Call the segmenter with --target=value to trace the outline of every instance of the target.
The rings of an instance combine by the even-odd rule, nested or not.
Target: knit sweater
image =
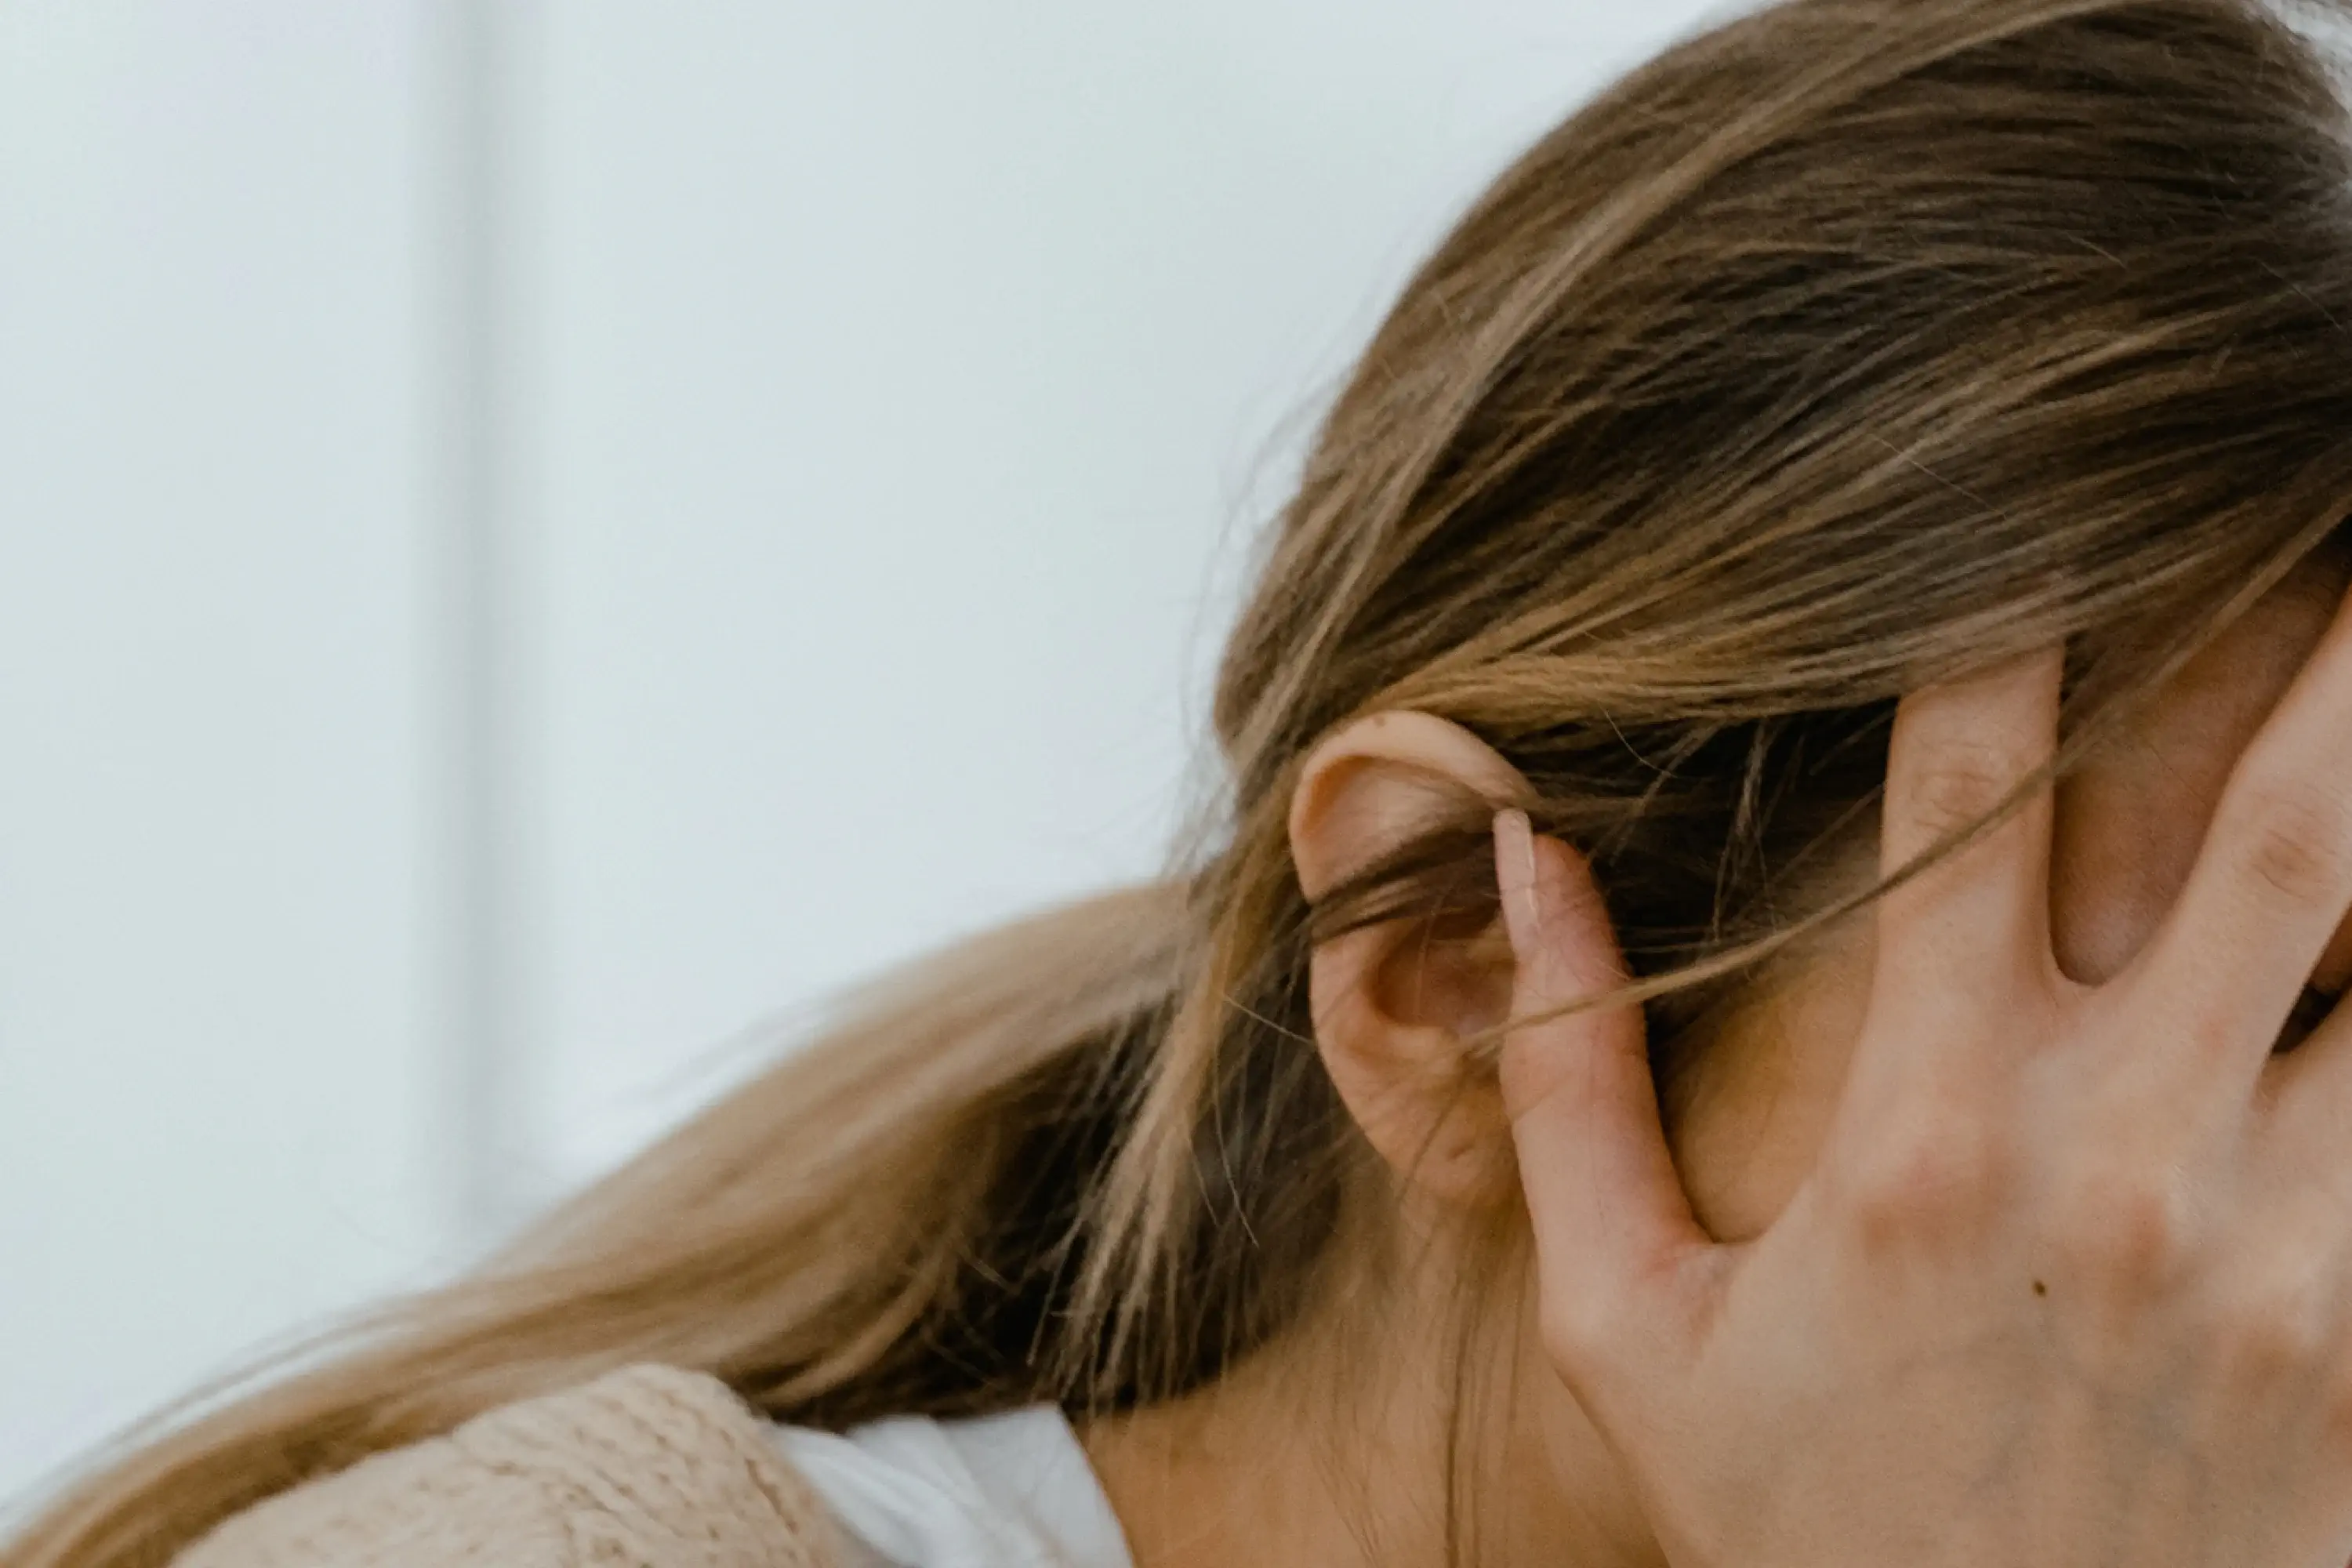
[[[782,1456],[764,1420],[712,1377],[649,1364],[616,1372],[583,1386],[493,1410],[442,1437],[385,1453],[268,1500],[231,1519],[179,1556],[174,1568],[834,1568],[843,1555],[837,1528],[824,1503]]]

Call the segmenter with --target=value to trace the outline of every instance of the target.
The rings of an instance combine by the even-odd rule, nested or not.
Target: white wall
[[[420,774],[415,104],[419,90],[414,16],[393,0],[210,0],[202,7],[16,0],[0,11],[0,1494],[264,1334],[415,1268],[434,1245],[419,1014]]]
[[[831,6],[603,0],[501,7],[468,32],[462,0],[18,1],[0,10],[0,1494],[245,1344],[454,1258],[553,1187],[612,1162],[741,1064],[713,1050],[771,1012],[1009,910],[1151,868],[1192,746],[1234,562],[1286,474],[1293,430],[1453,209],[1551,115],[1699,15],[1690,0],[1200,0],[1182,7],[914,0]]]
[[[1536,0],[1199,0],[1182,6],[1107,6],[1086,0],[798,7],[604,2],[546,14],[539,58],[536,356],[528,367],[546,688],[539,768],[550,815],[530,1111],[563,1175],[602,1165],[709,1084],[683,1066],[764,1011],[1013,908],[1151,869],[1195,739],[1223,605],[1203,594],[1288,469],[1268,443],[1336,377],[1420,252],[1504,158],[1571,101],[1698,11]]]

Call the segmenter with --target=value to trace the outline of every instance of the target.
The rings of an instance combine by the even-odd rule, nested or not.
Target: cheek
[[[1746,1240],[1761,1234],[1786,1205],[1814,1165],[1839,1101],[1869,994],[1869,944],[1861,941],[1838,957],[1779,987],[1744,1010],[1699,1052],[1668,1110],[1669,1134],[1684,1184],[1703,1228],[1721,1242]]]
[[[2077,982],[2098,984],[2119,973],[2154,933],[2190,874],[2227,770],[2205,764],[2201,752],[2164,766],[2147,754],[2092,768],[2061,788],[2053,850],[2052,932],[2054,955],[2062,972]],[[2145,742],[2128,742],[2136,753]]]

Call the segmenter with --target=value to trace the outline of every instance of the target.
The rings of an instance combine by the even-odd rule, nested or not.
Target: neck
[[[1474,1259],[1423,1251],[1410,1265],[1357,1270],[1348,1286],[1328,1289],[1300,1322],[1195,1394],[1088,1425],[1081,1436],[1139,1568],[1207,1568],[1273,1562],[1305,1568],[1446,1568],[1467,1560],[1486,1567],[1657,1568],[1663,1562],[1606,1447],[1546,1365],[1536,1342],[1528,1272],[1519,1262],[1479,1271]],[[1418,1292],[1401,1296],[1397,1279],[1425,1282]],[[1465,1289],[1483,1273],[1496,1283],[1490,1289]]]

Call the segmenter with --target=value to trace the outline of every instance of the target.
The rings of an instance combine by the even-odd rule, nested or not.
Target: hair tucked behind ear
[[[1468,727],[1526,775],[1535,822],[1592,857],[1650,1005],[1661,1082],[1675,1081],[1698,1011],[1733,994],[1743,966],[1833,908],[1813,871],[1870,826],[1891,704],[1902,690],[2063,638],[2078,749],[2352,513],[2352,174],[2342,104],[2311,44],[2248,0],[1793,0],[1679,45],[1574,115],[1499,177],[1409,285],[1330,412],[1227,649],[1214,710],[1231,790],[1174,878],[996,932],[874,988],[844,1024],[619,1172],[481,1276],[383,1311],[330,1352],[111,1460],[0,1550],[0,1568],[152,1565],[253,1500],[508,1401],[648,1358],[710,1371],[775,1415],[818,1424],[1056,1400],[1081,1410],[1165,1399],[1198,1386],[1297,1317],[1349,1232],[1359,1146],[1309,1042],[1303,984],[1312,942],[1364,921],[1491,914],[1486,801],[1309,910],[1291,867],[1284,824],[1300,759],[1334,727],[1381,708],[1418,708]]]

